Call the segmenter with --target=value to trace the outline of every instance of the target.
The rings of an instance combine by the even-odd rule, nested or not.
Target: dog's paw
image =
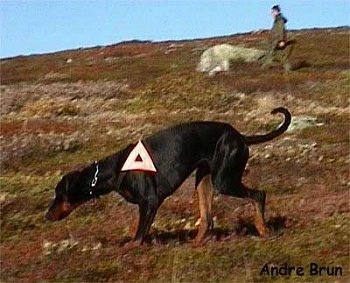
[[[196,247],[200,247],[206,244],[212,237],[212,233],[209,231],[205,232],[207,233],[201,234],[203,233],[198,233],[194,240],[193,241],[193,246]]]
[[[136,241],[132,240],[133,241],[130,241],[124,244],[121,248],[121,254],[123,254],[123,255],[128,253],[132,250],[141,246],[141,245],[140,241]]]

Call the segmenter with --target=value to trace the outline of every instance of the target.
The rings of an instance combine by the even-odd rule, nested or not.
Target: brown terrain
[[[194,71],[204,49],[219,43],[241,44],[247,47],[264,48],[268,39],[267,32],[236,35],[207,39],[159,43],[132,41],[109,46],[65,51],[49,54],[1,59],[1,178],[0,204],[1,208],[1,282],[147,282],[349,282],[349,211],[349,53],[349,27],[293,31],[288,36],[298,41],[292,62],[309,62],[306,67],[287,73],[277,63],[273,68],[262,71],[257,63],[234,62],[228,72],[211,77]],[[80,168],[117,151],[129,143],[179,122],[198,120],[215,120],[229,122],[244,134],[264,133],[276,127],[283,117],[268,114],[276,106],[288,107],[296,121],[308,117],[307,126],[294,128],[271,142],[251,147],[251,155],[244,179],[245,184],[268,191],[266,218],[272,232],[269,238],[259,238],[252,224],[253,208],[250,202],[218,195],[214,199],[214,229],[204,245],[198,248],[193,245],[199,214],[193,176],[188,179],[174,195],[167,199],[159,210],[148,241],[143,246],[129,250],[124,247],[132,235],[137,217],[137,207],[128,203],[115,193],[104,196],[95,203],[88,203],[78,208],[66,219],[59,222],[46,222],[44,215],[52,199],[55,186],[64,173]],[[304,275],[269,276],[260,272],[264,265],[279,267],[285,265],[304,268]],[[340,267],[343,275],[311,275],[308,270],[311,263],[326,267]]]

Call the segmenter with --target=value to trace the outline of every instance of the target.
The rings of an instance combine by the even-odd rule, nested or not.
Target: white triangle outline
[[[157,172],[151,157],[150,156],[147,150],[141,141],[140,139],[139,141],[132,151],[131,151],[124,164],[121,170],[122,171],[126,171],[139,170],[144,171]],[[142,160],[137,160],[138,155],[139,156],[140,156]]]

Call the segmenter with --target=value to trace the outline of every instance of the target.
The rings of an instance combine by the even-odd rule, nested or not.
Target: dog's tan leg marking
[[[255,214],[254,221],[255,226],[261,237],[265,237],[269,235],[269,230],[264,219],[264,216],[261,211],[259,203],[258,204],[255,200],[254,203],[254,204],[256,212]]]
[[[197,235],[195,239],[195,244],[198,245],[202,242],[208,230],[212,226],[213,222],[212,217],[212,210],[213,190],[213,186],[211,180],[211,175],[207,175],[202,179],[197,188],[198,195],[199,199],[200,221],[199,229]]]

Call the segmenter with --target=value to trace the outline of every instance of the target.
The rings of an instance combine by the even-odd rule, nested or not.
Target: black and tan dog
[[[79,205],[89,200],[106,194],[112,191],[116,191],[123,196],[126,200],[139,206],[139,222],[134,241],[141,244],[149,232],[152,223],[159,207],[166,198],[175,192],[189,175],[196,169],[196,179],[195,183],[199,198],[201,220],[199,230],[196,239],[196,243],[201,243],[212,223],[212,216],[211,209],[213,190],[216,189],[219,193],[240,198],[249,198],[254,202],[256,210],[255,224],[260,236],[268,235],[268,231],[264,219],[264,212],[266,195],[265,191],[248,189],[241,181],[249,155],[248,145],[270,141],[287,130],[291,120],[291,116],[288,110],[281,107],[273,110],[271,114],[282,113],[285,117],[283,124],[277,129],[265,135],[249,136],[243,136],[229,124],[218,122],[192,122],[178,125],[161,131],[143,140],[144,145],[152,158],[157,172],[130,171],[122,172],[121,168],[135,145],[129,145],[124,149],[102,160],[92,164],[81,171],[76,171],[66,174],[60,181],[56,187],[54,201],[46,215],[47,219],[53,221],[60,220],[66,217]]]

